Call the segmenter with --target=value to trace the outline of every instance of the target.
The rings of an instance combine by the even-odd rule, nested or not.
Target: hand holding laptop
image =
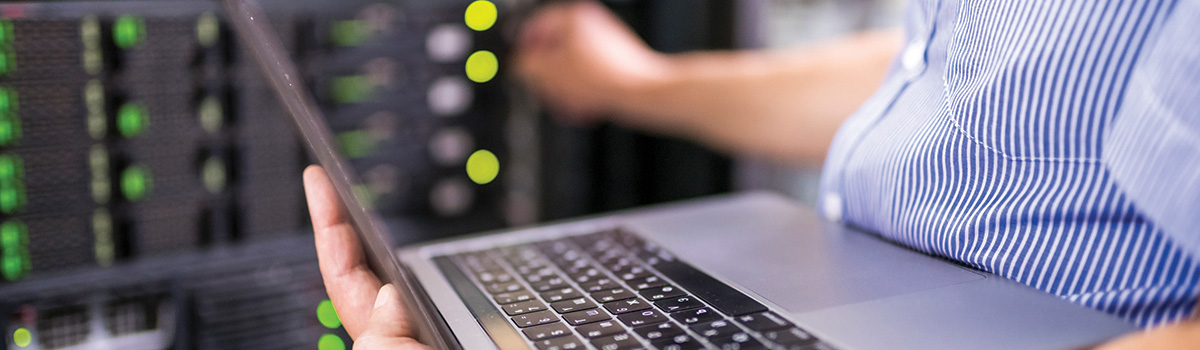
[[[307,200],[313,223],[321,273],[328,293],[346,329],[355,342],[355,350],[391,349],[426,349],[427,347],[413,339],[396,289],[391,284],[381,287],[380,281],[368,267],[361,246],[348,221],[348,215],[340,208],[338,196],[323,169],[318,166],[310,166],[304,173],[304,182]],[[1148,332],[1132,334],[1103,345],[1099,349],[1134,349],[1149,348],[1184,349],[1191,345],[1200,344],[1200,322],[1187,322],[1158,328]]]
[[[414,340],[396,288],[390,284],[382,286],[380,280],[367,265],[365,255],[349,221],[347,213],[342,210],[338,196],[324,170],[318,166],[311,166],[303,172],[306,195],[312,219],[321,272],[327,292],[346,330],[355,341],[355,349],[426,349],[427,347]]]

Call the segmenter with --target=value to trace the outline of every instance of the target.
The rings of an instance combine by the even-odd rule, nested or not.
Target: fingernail
[[[389,302],[393,297],[394,292],[394,288],[391,284],[387,284],[382,287],[379,291],[374,306],[375,310],[383,306]]]

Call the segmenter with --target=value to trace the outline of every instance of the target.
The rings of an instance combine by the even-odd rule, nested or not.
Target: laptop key
[[[793,327],[788,329],[780,329],[762,332],[763,337],[788,349],[802,349],[818,340],[802,330],[798,328]]]
[[[662,323],[668,320],[661,312],[653,309],[647,309],[636,312],[628,313],[617,316],[617,318],[633,329],[634,328]]]
[[[564,238],[582,246],[586,246],[591,244],[594,242],[607,238],[609,236],[605,233],[608,231],[601,231],[585,234],[572,236],[570,237]]]
[[[604,310],[597,308],[591,309],[568,313],[563,315],[563,318],[570,324],[574,326],[611,319],[611,318]]]
[[[571,330],[564,324],[560,322],[556,322],[527,328],[523,330],[524,334],[531,340],[536,341],[563,336],[571,334]]]
[[[558,337],[539,341],[535,343],[536,347],[540,350],[573,350],[586,349],[585,344],[577,337],[573,335]]]
[[[551,271],[550,272],[542,271],[538,271],[537,273],[524,276],[525,280],[531,284],[543,282],[549,279],[557,278],[561,278],[561,276],[555,272]]]
[[[692,337],[684,334],[674,336],[655,340],[650,343],[661,350],[687,350],[702,349],[705,347]]]
[[[614,257],[602,260],[599,260],[603,266],[607,268],[612,271],[621,270],[630,266],[634,265],[634,261],[627,257],[623,256]]]
[[[559,313],[566,313],[595,308],[597,307],[595,303],[585,298],[577,298],[575,299],[565,300],[553,303],[549,306]]]
[[[555,260],[555,264],[561,269],[565,271],[577,271],[584,268],[588,267],[591,263],[588,261],[583,259],[571,260],[566,260],[558,259],[560,260]]]
[[[623,288],[614,288],[612,289],[602,290],[591,294],[592,297],[599,302],[604,303],[631,298],[634,298],[634,294]]]
[[[502,308],[507,315],[512,316],[540,311],[547,310],[547,306],[542,302],[535,300],[531,300],[527,301],[504,305]]]
[[[507,283],[492,283],[484,284],[486,290],[491,294],[498,294],[503,293],[514,292],[522,290],[523,288],[519,283],[513,282]]]
[[[571,279],[581,283],[580,279],[584,277],[589,277],[594,278],[604,276],[600,269],[593,265],[590,264],[586,266],[578,269],[574,269],[566,272]]]
[[[685,334],[685,331],[681,328],[670,322],[662,323],[652,326],[634,328],[634,332],[639,334],[644,338],[653,342],[658,339],[670,338],[681,334]]]
[[[602,306],[612,314],[616,315],[648,309],[650,308],[649,303],[644,300],[636,298],[629,299],[621,300],[605,303]]]
[[[634,249],[639,248],[645,245],[645,242],[638,236],[628,231],[622,230],[616,230],[611,234],[611,238],[612,238],[617,242],[629,248]]]
[[[608,277],[600,274],[591,275],[587,274],[576,274],[570,278],[577,283],[581,284],[581,285],[589,282],[601,279],[609,279]]]
[[[621,286],[615,282],[617,281],[607,277],[603,277],[601,278],[594,279],[584,282],[580,282],[580,287],[584,290],[590,292],[594,292],[617,287]]]
[[[779,316],[769,311],[765,312],[744,315],[735,317],[735,320],[742,325],[752,330],[761,332],[763,331],[788,327],[793,325],[791,323]]]
[[[714,345],[723,350],[763,350],[768,349],[768,347],[751,336],[747,333],[743,332],[739,332],[726,336],[718,337],[709,339]]]
[[[614,247],[604,251],[600,252],[593,252],[592,257],[597,261],[604,262],[626,257],[628,253],[623,247],[619,248]]]
[[[632,289],[639,290],[664,286],[667,284],[661,277],[655,275],[647,276],[626,281]]]
[[[534,300],[534,296],[530,291],[521,290],[523,291],[504,293],[498,294],[493,297],[497,303],[502,305],[531,300]]]
[[[669,313],[702,307],[705,305],[699,301],[694,297],[685,295],[673,298],[665,299],[654,302],[657,307],[665,312]]]
[[[723,319],[713,321],[702,322],[688,327],[694,332],[705,338],[724,337],[730,336],[736,333],[742,332],[742,330],[731,322]]]
[[[535,245],[546,255],[556,255],[561,254],[568,250],[573,248],[573,245],[566,239],[555,239],[555,240],[540,242]]]
[[[679,344],[669,344],[658,346],[659,350],[695,350],[706,349],[705,346],[693,340],[687,343]]]
[[[685,293],[677,287],[669,285],[665,285],[663,286],[639,290],[639,294],[644,298],[654,301],[686,295]]]
[[[647,264],[651,266],[656,266],[662,263],[667,262],[673,262],[674,260],[673,256],[665,251],[661,251],[657,253],[649,252],[641,252],[637,254],[637,257],[642,260]]]
[[[653,274],[641,266],[630,266],[625,269],[613,272],[619,279],[626,280],[626,281],[636,279],[647,277]]]
[[[601,254],[612,249],[617,248],[617,244],[609,238],[599,237],[598,239],[590,240],[576,240],[576,243],[590,253],[595,254]]]
[[[579,298],[583,296],[574,288],[561,288],[544,292],[541,295],[544,300],[551,303],[565,300]]]
[[[704,322],[711,322],[722,318],[718,313],[709,308],[703,308],[681,311],[671,314],[671,317],[682,324],[688,326]]]
[[[528,281],[536,277],[538,281],[546,276],[550,276],[556,274],[554,269],[543,264],[535,264],[533,265],[525,265],[513,267],[517,272]]]
[[[540,325],[557,321],[558,317],[553,313],[549,311],[540,311],[538,312],[530,313],[512,317],[513,322],[519,327],[523,328]]]
[[[560,277],[555,277],[536,282],[530,282],[530,285],[535,291],[542,292],[564,287],[569,286],[566,280]]]
[[[513,282],[513,278],[510,274],[501,272],[495,272],[489,271],[480,274],[477,276],[482,283],[506,283]]]
[[[621,333],[612,335],[591,339],[592,345],[601,350],[627,350],[644,349],[646,348],[631,335],[627,333]]]
[[[667,278],[677,283],[679,286],[702,299],[716,309],[728,315],[737,316],[753,313],[768,311],[765,306],[739,291],[727,285],[683,262],[676,260],[667,261],[663,260],[654,267]]]
[[[586,338],[595,338],[624,332],[624,328],[617,322],[613,320],[596,322],[582,325],[576,328],[577,331]]]

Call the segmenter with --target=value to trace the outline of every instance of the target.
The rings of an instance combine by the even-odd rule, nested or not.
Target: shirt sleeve
[[[1103,160],[1117,184],[1127,193],[1141,213],[1162,229],[1178,245],[1192,256],[1200,258],[1200,0],[1183,0],[1178,3],[1166,21],[1150,39],[1132,75],[1123,102],[1104,143]]]

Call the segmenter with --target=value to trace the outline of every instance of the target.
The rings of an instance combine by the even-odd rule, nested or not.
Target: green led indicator
[[[341,322],[335,310],[331,301],[327,299],[320,302],[316,310],[318,321],[327,328],[331,329],[335,329],[341,326]]]
[[[114,43],[120,48],[127,49],[137,45],[145,39],[146,33],[144,20],[140,17],[131,15],[123,15],[118,17],[113,26],[113,35]]]
[[[498,59],[491,51],[482,50],[474,53],[467,58],[465,70],[469,79],[477,83],[484,83],[493,79],[497,74],[499,67]]]
[[[0,224],[0,245],[5,254],[17,252],[19,248],[24,247],[27,241],[26,227],[20,220],[13,220]]]
[[[338,133],[337,137],[339,145],[343,153],[347,158],[356,159],[362,158],[371,155],[377,148],[377,144],[374,138],[370,136],[368,132],[363,130],[357,130]]]
[[[131,201],[137,201],[143,199],[150,191],[152,187],[152,180],[150,172],[141,166],[131,166],[122,172],[120,181],[121,187],[121,191],[125,198]]]
[[[126,103],[119,108],[117,119],[117,128],[121,135],[127,138],[135,137],[143,133],[148,126],[149,122],[148,114],[144,106],[138,103]]]
[[[8,154],[4,155],[0,155],[0,181],[15,181],[23,177],[23,163],[19,156]]]
[[[22,278],[28,271],[30,267],[28,252],[27,247],[28,237],[25,225],[17,219],[0,224],[0,250],[3,254],[3,259],[0,263],[4,278],[10,281],[16,280]]]
[[[356,197],[359,201],[362,206],[368,209],[374,208],[374,203],[378,202],[378,196],[375,195],[376,192],[371,189],[372,188],[365,184],[357,184],[353,186],[353,191]]]
[[[332,97],[335,102],[345,104],[365,101],[371,97],[373,87],[369,80],[366,76],[358,75],[354,76],[347,76],[335,78],[333,82]]]
[[[0,50],[0,75],[6,75],[12,72],[16,67],[16,63],[15,54],[7,47]]]
[[[7,181],[0,181],[0,213],[9,214],[15,213],[24,207],[25,201],[25,196],[23,187],[19,181],[13,180],[9,180]]]
[[[12,20],[5,20],[0,20],[0,44],[8,44],[13,42],[15,38],[14,33]]]
[[[3,273],[6,280],[12,281],[17,280],[23,277],[26,270],[25,267],[24,260],[21,255],[5,255],[3,258]]]
[[[11,145],[17,141],[21,136],[21,125],[20,120],[16,115],[12,114],[0,113],[0,146],[6,146]]]
[[[31,333],[28,329],[24,328],[19,328],[14,331],[13,336],[13,343],[19,347],[26,347],[30,345],[32,341],[32,337]]]
[[[369,37],[369,32],[367,22],[360,20],[344,20],[334,22],[331,27],[330,38],[335,45],[344,47],[357,46],[366,41]]]
[[[0,88],[0,112],[9,112],[16,111],[18,106],[17,92],[13,89],[7,88]]]
[[[318,345],[318,350],[345,350],[346,348],[345,342],[338,336],[333,334],[324,334],[319,338]]]
[[[496,5],[490,1],[480,0],[472,3],[468,6],[465,12],[464,17],[465,24],[470,28],[476,31],[483,31],[491,28],[496,22],[498,13]]]

